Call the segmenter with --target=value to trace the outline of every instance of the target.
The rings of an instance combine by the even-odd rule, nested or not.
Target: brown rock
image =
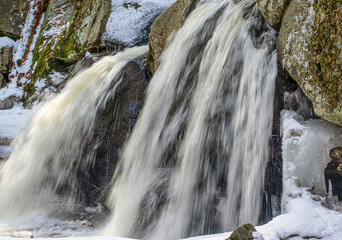
[[[150,41],[149,43],[150,49],[147,61],[147,65],[148,65],[151,72],[154,73],[159,65],[159,59],[162,53],[166,46],[168,39],[172,32],[176,31],[181,28],[187,16],[190,12],[194,6],[197,0],[179,0],[162,13],[155,21],[152,26],[151,31],[149,37]]]
[[[268,24],[272,26],[272,27],[276,27],[279,26],[285,13],[285,11],[290,2],[290,0],[257,0],[258,5],[260,10]]]

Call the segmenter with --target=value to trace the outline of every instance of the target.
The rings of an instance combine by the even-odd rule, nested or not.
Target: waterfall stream
[[[112,212],[111,219],[103,232],[109,235],[148,239],[173,240],[196,235],[232,230],[240,224],[248,222],[256,225],[260,212],[264,176],[268,155],[268,142],[271,130],[274,82],[277,73],[276,56],[274,49],[275,33],[264,24],[254,0],[212,0],[200,2],[196,8],[188,17],[182,28],[175,35],[162,55],[161,64],[150,83],[147,98],[142,112],[132,134],[125,147],[120,164],[113,179],[114,184],[109,201]]]
[[[277,58],[275,48],[276,33],[264,22],[254,0],[202,0],[188,17],[182,28],[169,39],[169,43],[161,58],[161,64],[150,83],[144,106],[134,129],[122,152],[121,158],[113,177],[113,185],[108,201],[111,214],[103,233],[109,235],[154,240],[174,240],[191,236],[229,231],[246,222],[257,224],[260,215],[265,171],[268,155],[268,143],[271,132],[275,78],[277,74]],[[98,110],[112,97],[121,82],[120,72],[129,61],[145,53],[147,46],[129,49],[114,56],[104,58],[71,80],[61,93],[38,109],[28,129],[14,144],[14,150],[9,159],[0,169],[0,220],[24,215],[34,211],[54,212],[59,200],[67,207],[76,205],[78,183],[75,170],[95,163],[81,155],[86,139],[90,138]]]
[[[57,194],[65,198],[62,203],[67,207],[74,205],[77,194],[77,179],[75,175],[75,170],[93,163],[86,158],[81,158],[82,147],[92,131],[97,112],[115,92],[122,80],[119,73],[126,63],[138,56],[143,54],[149,49],[145,46],[127,50],[114,56],[106,57],[78,75],[69,82],[63,92],[39,108],[34,117],[26,133],[16,140],[13,153],[5,164],[0,170],[0,221],[4,219],[23,215],[40,210],[46,212],[52,212]]]

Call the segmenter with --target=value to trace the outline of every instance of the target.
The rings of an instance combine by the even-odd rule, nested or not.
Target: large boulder
[[[148,68],[153,74],[159,66],[159,59],[163,51],[166,47],[168,39],[173,32],[179,30],[182,26],[186,18],[189,13],[193,8],[197,1],[198,0],[179,0],[175,3],[160,15],[158,17],[153,23],[149,37],[150,41],[149,43],[150,49],[147,61]]]
[[[11,70],[12,65],[13,53],[13,47],[5,47],[0,49],[0,88],[5,86],[8,79],[8,76]]]
[[[14,39],[19,39],[21,31],[22,28],[25,22],[28,8],[28,1],[26,0],[2,0],[0,6],[0,36],[6,36],[10,37]]]
[[[258,5],[261,12],[267,22],[273,27],[278,27],[280,24],[285,13],[286,8],[289,4],[291,0],[257,0]]]
[[[278,55],[284,66],[290,74],[298,83],[304,92],[309,98],[312,101],[315,113],[320,117],[336,124],[342,126],[342,34],[341,30],[342,8],[342,1],[319,0],[306,1],[298,0],[292,0],[289,5],[284,16],[279,34],[277,46],[278,50]]]

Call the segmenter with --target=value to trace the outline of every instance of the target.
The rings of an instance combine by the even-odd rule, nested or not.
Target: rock
[[[0,88],[4,87],[6,83],[6,80],[2,73],[0,73]]]
[[[341,202],[342,198],[342,147],[338,147],[333,149],[330,151],[330,156],[332,161],[328,163],[328,164],[324,171],[326,188],[327,190],[327,194],[329,191],[329,181],[331,181],[332,188],[332,192],[334,196],[338,196],[338,198]]]
[[[34,84],[40,79],[44,78],[55,69],[65,68],[66,69],[84,57],[88,49],[93,48],[100,45],[101,41],[101,36],[105,28],[108,17],[110,13],[111,0],[78,1],[70,0],[50,0],[46,10],[44,22],[33,53],[33,62],[32,66],[35,66],[32,72],[31,81],[25,89],[27,90],[23,100],[25,103],[35,92]],[[34,91],[29,91],[31,89]]]
[[[110,188],[109,183],[112,178],[119,160],[120,150],[130,134],[134,126],[144,101],[146,82],[142,71],[138,64],[131,60],[122,70],[121,75],[123,80],[116,90],[114,97],[108,101],[98,113],[95,122],[95,129],[93,134],[83,151],[84,157],[93,157],[94,164],[88,168],[82,169],[77,173],[80,183],[80,187],[81,199],[89,204],[93,204],[96,202],[100,202],[104,203],[107,198]]]
[[[26,0],[2,0],[0,6],[0,36],[6,36],[10,37],[14,39],[19,39],[21,31],[22,28],[25,22],[28,8],[28,1]]]
[[[261,12],[265,19],[268,23],[270,25],[273,27],[279,27],[283,17],[285,13],[285,11],[290,2],[290,0],[257,0],[258,5]]]
[[[159,59],[162,53],[166,46],[169,36],[175,31],[181,28],[187,16],[193,8],[197,0],[179,0],[175,3],[160,15],[158,17],[153,23],[149,37],[150,42],[149,43],[150,48],[147,63],[149,69],[153,74],[159,66]]]
[[[11,69],[13,56],[13,48],[11,47],[5,47],[0,49],[0,73],[4,74],[2,75],[8,76],[9,73]]]
[[[79,58],[84,56],[86,51],[90,48],[100,45],[102,33],[103,33],[110,13],[111,5],[111,0],[78,1],[74,1],[70,0],[68,1],[74,4],[74,9],[70,22],[70,26],[64,29],[59,36],[53,52],[52,58],[68,63],[72,62],[76,62]]]
[[[19,102],[20,99],[19,98],[15,96],[11,96],[11,97],[6,98],[4,101],[0,100],[0,110],[11,109],[14,105],[15,102]]]
[[[309,98],[312,101],[315,113],[320,117],[338,125],[342,126],[342,35],[340,22],[342,18],[342,1],[316,0],[310,1],[292,0],[289,5],[284,16],[279,34],[277,46],[278,50],[278,55],[284,66],[290,74],[298,83],[303,91]]]
[[[253,232],[257,232],[255,228],[254,228],[252,224],[248,223],[246,224],[245,224],[236,229],[227,240],[252,240],[254,239],[253,234]]]

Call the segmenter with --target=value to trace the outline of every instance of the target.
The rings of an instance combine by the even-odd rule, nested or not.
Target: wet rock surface
[[[142,71],[137,63],[131,61],[123,69],[121,75],[122,81],[116,90],[113,98],[109,100],[97,114],[94,131],[90,141],[86,145],[83,152],[84,157],[89,158],[95,158],[94,165],[89,168],[80,170],[77,175],[81,182],[79,191],[81,200],[89,204],[97,202],[104,202],[110,189],[110,181],[117,166],[119,159],[121,149],[131,132],[136,122],[138,116],[143,104],[145,94],[146,80]]]

